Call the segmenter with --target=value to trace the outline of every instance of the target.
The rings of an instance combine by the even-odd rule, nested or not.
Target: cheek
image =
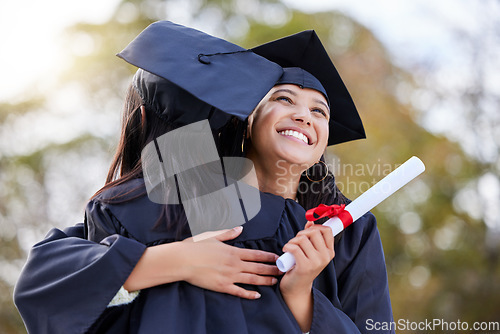
[[[260,112],[254,116],[251,123],[252,133],[254,135],[269,137],[270,133],[274,130],[275,121],[276,121],[274,113],[270,112],[266,110],[260,110]]]
[[[329,130],[328,123],[325,122],[325,124],[319,124],[321,125],[317,127],[318,141],[318,145],[321,147],[326,148],[328,140],[329,134]]]
[[[255,149],[260,150],[267,141],[269,140],[267,132],[265,130],[265,120],[261,117],[257,117],[252,120],[251,124],[249,121],[249,133],[248,135]]]
[[[260,109],[258,109],[248,117],[248,124],[247,131],[248,129],[247,137],[248,137],[253,141],[260,137],[262,132],[262,125],[263,121],[262,117],[262,113]]]

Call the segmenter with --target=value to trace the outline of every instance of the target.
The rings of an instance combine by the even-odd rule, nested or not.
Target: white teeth
[[[297,131],[291,130],[285,130],[280,132],[278,132],[282,135],[295,137],[296,138],[303,141],[305,143],[309,145],[307,136]]]

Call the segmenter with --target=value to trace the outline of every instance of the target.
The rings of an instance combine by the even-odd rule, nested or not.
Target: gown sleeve
[[[376,322],[389,324],[393,322],[393,318],[388,285],[387,271],[380,236],[376,224],[376,218],[369,212],[345,230],[342,237],[336,246],[336,254],[334,260],[337,279],[339,301],[344,312],[351,318],[362,333],[394,333],[395,330],[375,331],[369,325]]]
[[[374,331],[370,324],[381,322],[389,324],[393,320],[388,287],[386,267],[380,238],[376,225],[375,217],[370,212],[345,230],[341,239],[335,246],[335,255],[333,263],[329,264],[313,283],[313,316],[310,334],[337,333],[394,333],[394,331]]]
[[[98,243],[84,239],[84,224],[78,224],[63,231],[56,229],[51,230],[44,240],[34,246],[30,252],[14,291],[14,301],[25,323],[28,333],[45,333],[49,334],[66,333],[85,333],[104,311],[109,303],[128,277],[145,250],[145,246],[138,242],[118,235],[109,236]]]
[[[344,312],[338,305],[337,307],[318,289],[313,286],[313,298],[314,302],[313,307],[313,317],[309,334],[321,334],[334,333],[351,334],[360,333],[360,332],[356,325]]]

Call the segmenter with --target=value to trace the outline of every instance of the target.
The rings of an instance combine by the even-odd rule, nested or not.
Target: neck
[[[285,198],[296,199],[296,195],[299,184],[300,176],[302,172],[299,170],[299,166],[292,165],[283,160],[278,161],[276,164],[270,164],[266,165],[260,164],[258,160],[255,160],[250,157],[249,158],[253,161],[256,173],[254,177],[249,177],[244,181],[257,188],[261,191],[271,193]]]

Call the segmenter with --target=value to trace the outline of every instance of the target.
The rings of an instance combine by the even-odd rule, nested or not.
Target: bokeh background
[[[328,150],[328,162],[335,172],[340,188],[352,199],[411,156],[419,156],[428,168],[423,175],[373,210],[377,217],[385,252],[395,320],[422,321],[436,319],[448,321],[500,321],[500,17],[500,0],[337,1],[253,0],[91,0],[78,2],[55,0],[20,0],[0,3],[0,59],[2,67],[0,85],[0,333],[26,333],[12,300],[13,287],[30,248],[53,227],[62,228],[82,221],[85,202],[102,185],[117,139],[124,91],[135,69],[114,56],[151,22],[164,19],[191,26],[250,48],[264,42],[308,29],[315,29],[325,45],[352,95],[366,127],[368,139],[339,145]]]

